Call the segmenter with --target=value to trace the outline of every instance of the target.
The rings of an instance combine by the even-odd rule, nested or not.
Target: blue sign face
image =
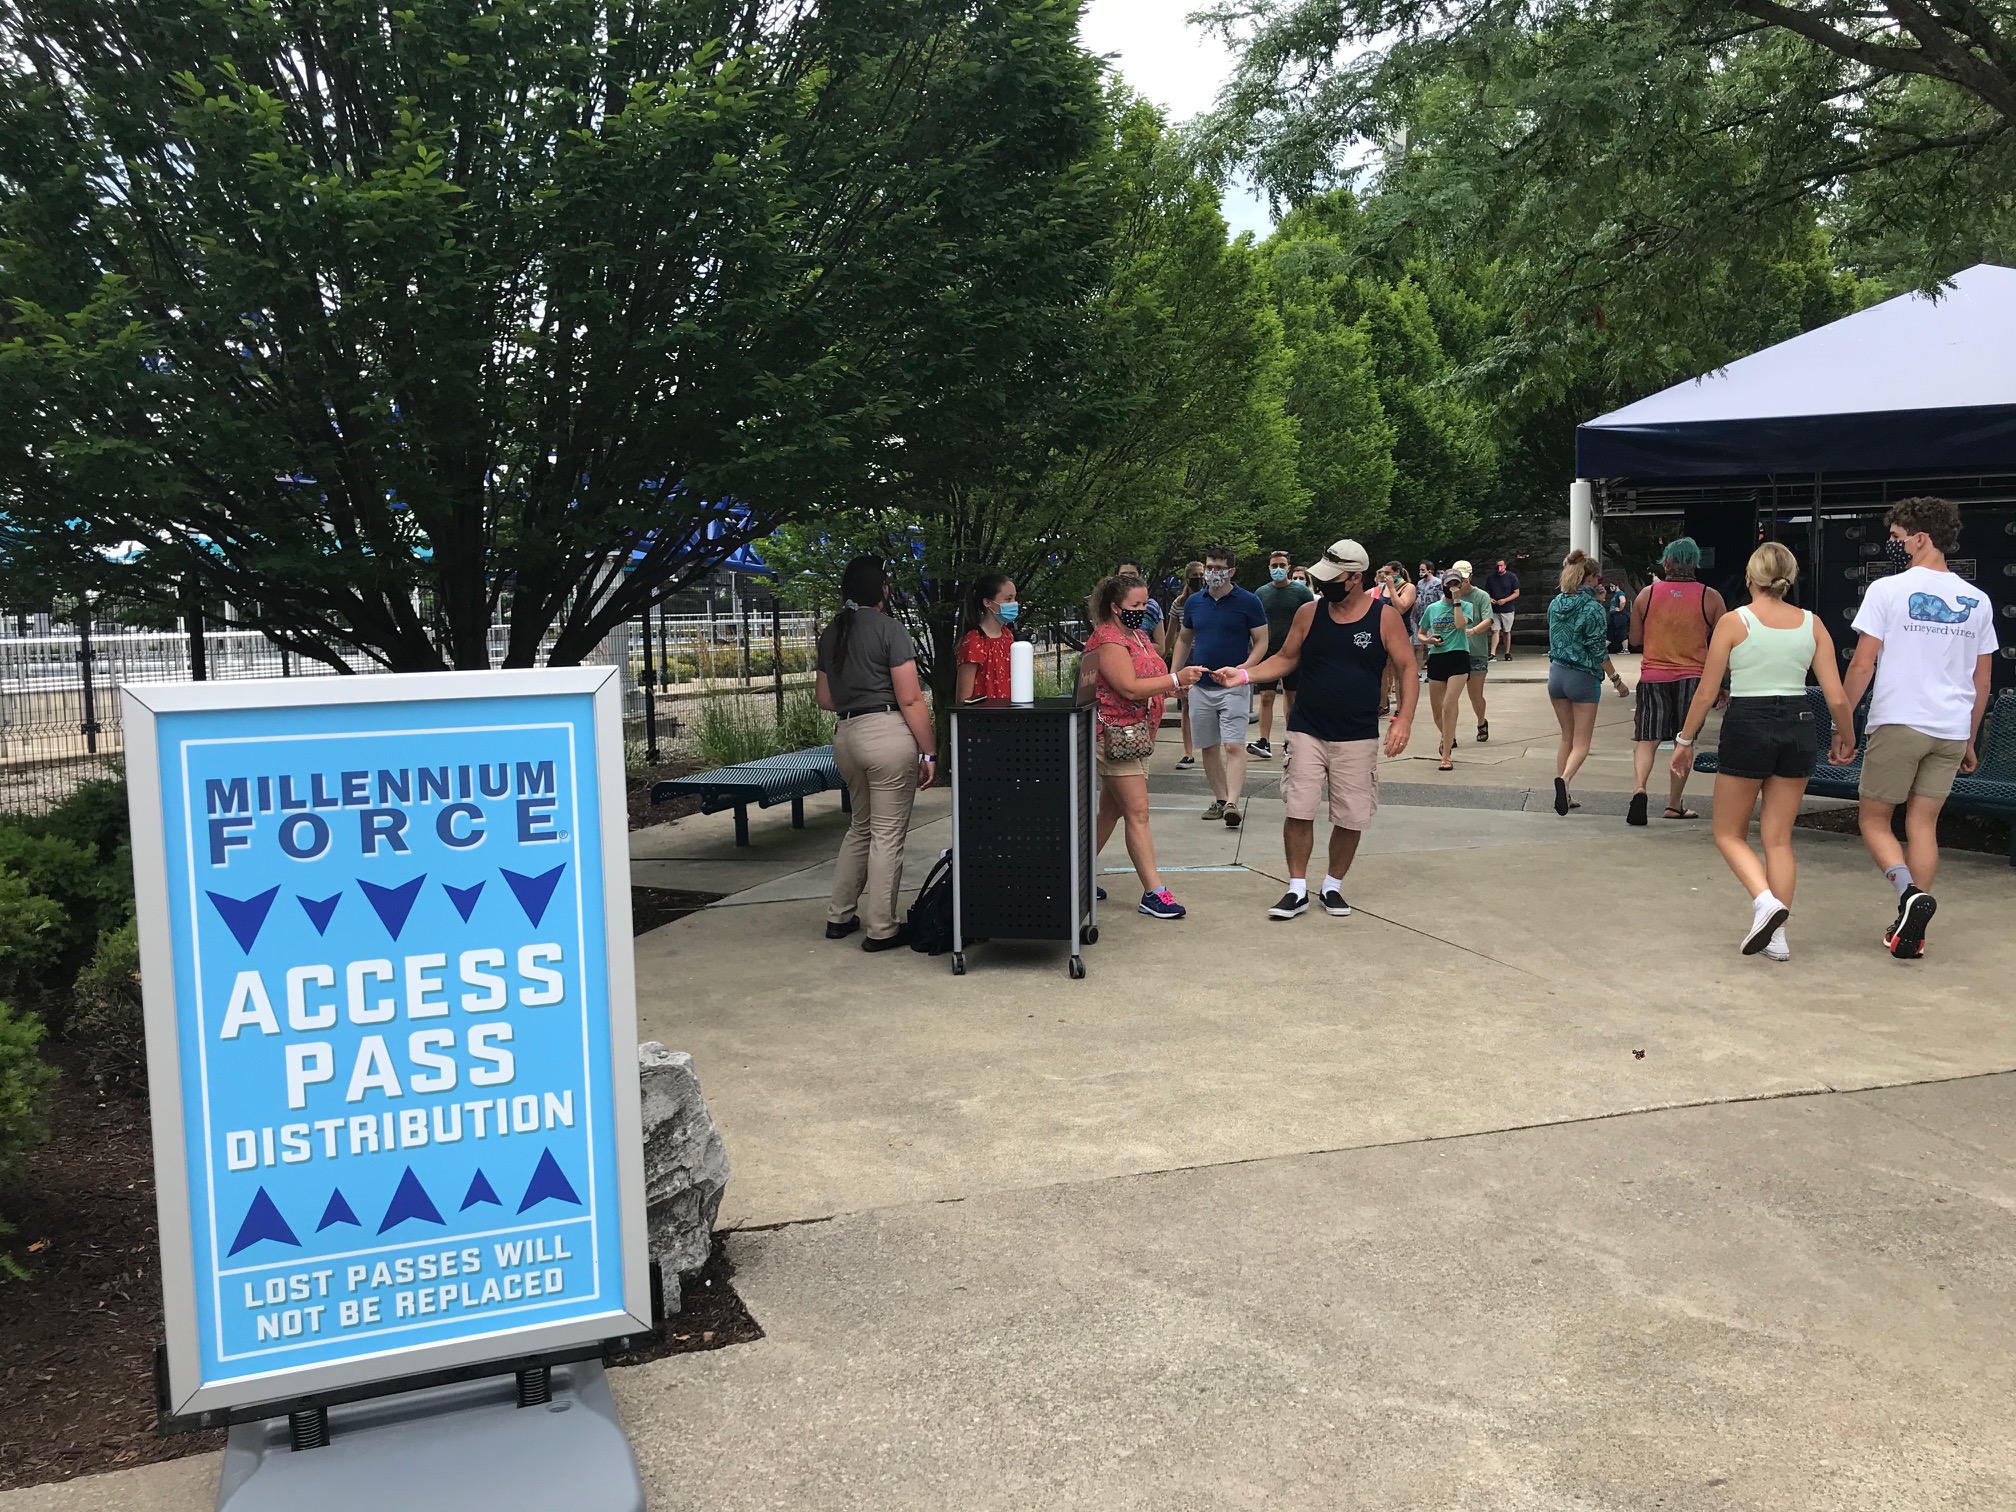
[[[160,713],[157,739],[200,1374],[203,1385],[622,1312],[622,1220],[610,1086],[611,1046],[593,700],[588,693]]]

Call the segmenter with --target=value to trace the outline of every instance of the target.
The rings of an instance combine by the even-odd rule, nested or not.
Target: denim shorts
[[[1582,704],[1601,704],[1601,680],[1593,673],[1584,668],[1557,661],[1550,661],[1547,697]]]
[[[1732,697],[1723,717],[1717,754],[1717,769],[1720,774],[1746,780],[1781,778],[1803,780],[1810,778],[1818,760],[1817,727],[1808,701],[1802,697]]]

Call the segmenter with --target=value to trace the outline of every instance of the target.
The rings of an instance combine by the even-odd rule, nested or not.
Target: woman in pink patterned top
[[[1198,682],[1204,671],[1195,665],[1173,675],[1146,633],[1148,590],[1144,580],[1130,574],[1106,578],[1096,586],[1087,606],[1094,629],[1085,646],[1085,658],[1095,677],[1097,771],[1101,785],[1095,852],[1103,850],[1116,824],[1124,819],[1127,848],[1144,889],[1139,911],[1153,918],[1177,920],[1187,912],[1161,883],[1148,819],[1147,758],[1160,725],[1166,697]]]

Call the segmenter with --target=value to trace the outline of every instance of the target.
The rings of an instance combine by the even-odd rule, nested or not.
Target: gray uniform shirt
[[[878,610],[863,609],[850,612],[853,623],[844,661],[836,666],[833,647],[842,619],[838,618],[820,636],[816,668],[826,675],[835,710],[844,714],[896,704],[891,669],[915,661],[915,651],[906,629]]]

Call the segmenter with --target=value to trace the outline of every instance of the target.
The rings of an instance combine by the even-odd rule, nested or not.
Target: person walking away
[[[1607,649],[1613,655],[1621,653],[1626,649],[1630,634],[1631,600],[1620,583],[1604,580],[1601,591],[1607,612]]]
[[[1480,745],[1489,741],[1489,728],[1485,695],[1485,681],[1490,669],[1493,631],[1492,606],[1489,594],[1472,582],[1472,566],[1468,560],[1458,560],[1450,569],[1461,578],[1460,591],[1470,629],[1468,643],[1471,662],[1466,689],[1476,722],[1476,739]]]
[[[1172,674],[1146,633],[1148,588],[1138,577],[1117,575],[1101,580],[1088,601],[1088,617],[1095,627],[1085,646],[1085,658],[1094,671],[1095,764],[1100,790],[1094,855],[1103,850],[1116,825],[1124,821],[1126,846],[1143,889],[1139,912],[1155,919],[1178,920],[1187,913],[1164,885],[1156,865],[1148,799],[1147,772],[1167,697],[1195,683],[1202,674],[1200,667]]]
[[[1434,717],[1440,737],[1439,771],[1452,771],[1456,721],[1459,717],[1463,692],[1470,675],[1469,631],[1471,626],[1460,573],[1453,568],[1440,585],[1438,596],[1423,617],[1421,636],[1429,648],[1426,668]]]
[[[1401,620],[1403,630],[1411,648],[1414,643],[1418,625],[1418,596],[1415,584],[1400,562],[1389,562],[1380,569],[1375,595],[1392,607]],[[1410,658],[1403,664],[1389,661],[1384,672],[1381,708],[1382,716],[1396,712],[1401,703],[1400,686],[1407,672],[1417,670],[1410,651]]]
[[[1305,580],[1299,584],[1291,580],[1291,563],[1287,551],[1272,551],[1268,560],[1269,581],[1255,591],[1267,619],[1267,655],[1272,656],[1284,642],[1297,609],[1315,599]],[[1258,685],[1259,727],[1258,738],[1246,744],[1248,754],[1262,760],[1272,760],[1271,734],[1277,692],[1285,698],[1284,719],[1292,712],[1296,695],[1296,676],[1292,672],[1282,678]]]
[[[1793,906],[1796,872],[1792,830],[1818,756],[1816,726],[1806,694],[1808,673],[1814,674],[1834,720],[1833,759],[1846,764],[1854,755],[1853,711],[1842,685],[1831,636],[1816,616],[1785,601],[1798,576],[1797,558],[1782,543],[1765,541],[1751,556],[1745,570],[1750,603],[1718,621],[1708,649],[1702,677],[1676,736],[1671,768],[1691,765],[1693,749],[1727,674],[1730,697],[1721,727],[1712,805],[1714,843],[1752,900],[1753,913],[1742,943],[1742,953],[1786,962],[1791,956],[1784,927]],[[1749,846],[1749,827],[1762,799],[1758,823],[1762,860]]]
[[[916,670],[914,649],[907,631],[888,615],[890,589],[881,559],[867,554],[851,560],[842,574],[843,608],[819,639],[814,692],[818,706],[838,716],[833,741],[835,760],[848,789],[853,816],[837,858],[826,928],[827,939],[842,939],[866,924],[862,949],[876,953],[908,943],[908,925],[899,921],[897,907],[908,827],[916,789],[933,785],[936,760],[934,729]]]
[[[1504,558],[1495,562],[1494,569],[1485,579],[1484,588],[1492,603],[1492,653],[1508,663],[1512,660],[1512,632],[1521,590],[1520,581],[1516,573],[1510,571]]]
[[[1565,559],[1559,581],[1559,592],[1548,608],[1549,650],[1548,696],[1560,729],[1554,793],[1554,810],[1563,817],[1579,805],[1571,799],[1570,786],[1589,754],[1601,698],[1602,680],[1608,678],[1621,697],[1627,690],[1606,649],[1602,585],[1597,564],[1578,548]]]
[[[1174,651],[1173,640],[1184,621],[1184,610],[1190,595],[1203,592],[1203,562],[1192,561],[1186,566],[1182,589],[1172,603],[1164,633],[1157,645],[1158,652],[1168,655]],[[1175,764],[1177,771],[1191,771],[1197,767],[1193,736],[1190,704],[1186,693],[1177,696],[1183,754]]]
[[[1331,826],[1327,871],[1318,894],[1326,913],[1343,918],[1352,912],[1341,889],[1363,834],[1377,811],[1380,712],[1385,676],[1390,667],[1412,668],[1413,657],[1399,611],[1368,590],[1369,555],[1356,541],[1335,541],[1310,570],[1321,586],[1322,600],[1300,608],[1281,649],[1250,669],[1226,667],[1213,674],[1222,682],[1300,672],[1300,694],[1287,719],[1287,761],[1281,784],[1285,812],[1283,835],[1289,877],[1288,892],[1268,911],[1271,920],[1290,921],[1309,908],[1307,872],[1313,849],[1315,820],[1326,799]],[[1383,750],[1388,757],[1403,754],[1410,736],[1420,685],[1403,676],[1401,710],[1387,730]]]
[[[1979,732],[1989,699],[1992,659],[1999,647],[1988,594],[1947,568],[1946,555],[1960,538],[1958,507],[1943,498],[1922,496],[1902,500],[1888,511],[1886,555],[1896,571],[1869,584],[1852,625],[1859,637],[1846,680],[1846,696],[1853,707],[1874,682],[1860,782],[1860,830],[1867,849],[1898,893],[1897,914],[1883,939],[1898,959],[1919,959],[1936,903],[1932,891],[1938,863],[1937,821],[1956,776],[1976,770]],[[1904,805],[1907,845],[1899,846],[1892,829],[1897,806]]]
[[[1414,624],[1418,683],[1427,684],[1426,661],[1430,650],[1420,638],[1421,625],[1428,609],[1440,597],[1441,575],[1430,561],[1419,562],[1416,578],[1416,612]]]
[[[1721,595],[1697,581],[1700,550],[1690,537],[1678,537],[1665,546],[1659,574],[1637,597],[1630,612],[1629,643],[1643,650],[1634,717],[1634,765],[1636,788],[1627,813],[1627,824],[1642,827],[1648,823],[1648,785],[1660,744],[1672,740],[1698,687],[1714,627],[1726,610]],[[1670,821],[1700,817],[1684,805],[1687,772],[1675,770],[1669,782],[1669,801],[1662,816]]]
[[[1144,628],[1158,654],[1167,655],[1168,650],[1165,631],[1165,616],[1162,606],[1156,599],[1151,585],[1147,609],[1147,619]],[[1129,557],[1120,559],[1116,566],[1116,575],[1124,577],[1131,575],[1140,579],[1145,583],[1149,581],[1148,576],[1138,559]]]
[[[1211,548],[1204,553],[1204,590],[1187,598],[1172,665],[1178,673],[1193,663],[1204,668],[1245,665],[1258,659],[1267,642],[1267,616],[1257,596],[1232,582],[1236,559],[1230,548]],[[1250,686],[1242,682],[1232,687],[1208,682],[1195,684],[1188,696],[1192,717],[1192,732],[1214,794],[1214,802],[1201,815],[1206,822],[1220,821],[1232,828],[1241,824],[1240,806],[1248,758],[1245,745],[1252,700]]]
[[[990,573],[979,578],[969,590],[962,616],[962,632],[957,651],[957,699],[961,704],[982,699],[1008,699],[1011,695],[1011,653],[1015,638],[1013,627],[1020,614],[1014,582],[1004,574]]]

